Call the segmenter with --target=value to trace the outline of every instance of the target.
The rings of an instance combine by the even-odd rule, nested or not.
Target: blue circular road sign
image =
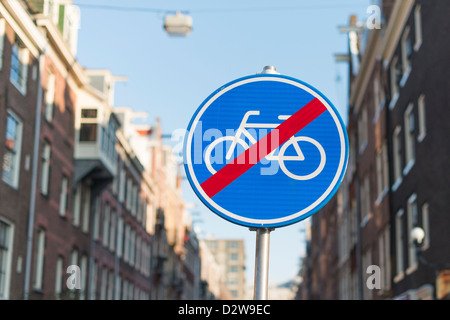
[[[299,80],[286,76],[271,74],[259,74],[238,79],[223,86],[210,95],[199,107],[190,121],[184,143],[184,160],[187,177],[194,191],[204,204],[218,215],[236,224],[251,227],[281,227],[303,220],[323,207],[336,192],[343,178],[348,163],[348,139],[345,127],[337,110],[327,98],[313,87]]]

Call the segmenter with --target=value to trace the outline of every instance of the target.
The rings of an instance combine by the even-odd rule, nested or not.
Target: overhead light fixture
[[[164,19],[164,28],[170,36],[187,36],[191,32],[192,28],[192,17],[181,14],[179,11],[174,14],[176,15],[166,16]]]

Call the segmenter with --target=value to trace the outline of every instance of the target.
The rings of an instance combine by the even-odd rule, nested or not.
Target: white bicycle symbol
[[[295,180],[309,180],[314,178],[322,172],[326,162],[326,154],[321,144],[312,138],[303,136],[293,136],[287,142],[283,144],[279,151],[278,155],[274,155],[275,149],[264,158],[270,161],[278,161],[281,169],[287,176]],[[227,141],[232,141],[231,145],[228,150],[225,157],[227,161],[230,160],[236,148],[238,143],[246,150],[250,147],[241,137],[243,135],[249,139],[250,145],[257,143],[257,141],[250,133],[247,129],[250,128],[275,128],[280,124],[260,123],[247,123],[249,117],[255,115],[260,115],[260,111],[248,111],[244,116],[238,129],[235,136],[224,136],[213,141],[205,150],[205,162],[207,167],[211,174],[215,174],[217,171],[212,167],[211,160],[211,154],[215,147],[221,143]],[[311,143],[319,150],[320,156],[320,161],[318,167],[310,173],[305,175],[298,175],[294,174],[287,169],[284,162],[287,161],[304,161],[305,157],[301,151],[299,143],[301,141]],[[292,145],[294,148],[297,155],[291,156],[286,156],[284,155],[287,148]],[[278,120],[285,120],[289,118],[289,115],[279,115]]]

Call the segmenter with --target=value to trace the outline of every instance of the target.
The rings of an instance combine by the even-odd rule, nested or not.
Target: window
[[[136,270],[140,270],[141,264],[141,248],[143,244],[142,239],[139,235],[137,235],[136,240],[136,259],[135,266]]]
[[[103,267],[102,269],[101,286],[100,299],[102,300],[106,300],[107,298],[108,277],[108,271],[106,267]]]
[[[97,139],[97,124],[93,123],[82,123],[80,126],[80,136],[79,141],[84,142],[95,142]]]
[[[130,226],[129,224],[125,224],[125,228],[124,245],[124,261],[128,262],[129,260],[129,251],[130,233]]]
[[[85,118],[96,119],[97,117],[97,109],[91,109],[85,108],[81,110],[81,118],[87,119]]]
[[[90,287],[89,285],[90,290],[89,299],[92,300],[96,300],[97,298],[97,290],[98,272],[98,263],[95,259],[92,268],[93,276],[90,279]]]
[[[94,213],[93,228],[93,236],[94,240],[98,240],[99,239],[100,225],[100,205],[101,207],[100,198],[98,197],[95,198],[94,210],[93,215]]]
[[[361,210],[361,225],[362,227],[367,223],[370,218],[370,183],[369,176],[366,176],[363,180],[361,185],[360,188]]]
[[[106,201],[104,210],[103,227],[103,244],[106,248],[108,246],[109,242],[110,221],[110,206],[108,202],[107,203]]]
[[[401,66],[398,60],[398,57],[394,57],[392,60],[390,68],[390,74],[391,96],[391,100],[389,106],[390,109],[393,109],[395,106],[399,97],[399,89],[400,77],[402,74]]]
[[[13,237],[13,225],[10,224],[0,219],[0,299],[8,299],[10,294],[11,269],[12,263]]]
[[[113,299],[114,281],[114,273],[111,269],[111,271],[109,271],[108,283],[107,298],[108,300],[112,300]]]
[[[238,261],[239,256],[238,255],[237,253],[231,253],[229,257],[230,261]]]
[[[410,33],[410,27],[406,27],[401,41],[402,61],[402,77],[400,81],[400,86],[404,86],[405,85],[411,71],[411,59],[412,51],[413,51],[411,38]]]
[[[18,186],[19,180],[21,147],[22,139],[22,123],[16,115],[12,111],[8,110],[6,120],[6,139],[5,143],[2,167],[3,171],[2,176],[3,181],[15,188],[19,187]]]
[[[35,261],[34,259],[35,264],[34,281],[33,285],[34,289],[41,290],[42,290],[43,283],[44,267],[44,260],[45,238],[45,232],[43,229],[39,229],[37,233],[36,249],[35,254]]]
[[[396,225],[395,227],[396,239],[396,276],[394,279],[395,283],[403,278],[404,262],[404,239],[405,233],[404,235],[403,218],[403,209],[401,209],[397,212],[395,221]]]
[[[239,270],[238,266],[236,265],[230,265],[232,266],[228,266],[228,272],[233,273],[237,273]]]
[[[5,29],[5,19],[1,19],[0,17],[0,70],[2,69],[3,65],[4,47]],[[1,295],[0,297],[1,299]]]
[[[49,189],[49,184],[50,168],[51,148],[50,144],[46,141],[44,141],[43,146],[42,153],[41,172],[40,189],[42,194],[44,195],[48,195]]]
[[[112,209],[111,212],[111,216],[110,221],[111,219],[110,226],[110,231],[109,248],[113,251],[115,250],[116,244],[115,246],[116,236],[116,221],[117,223],[115,209]]]
[[[394,184],[392,187],[393,191],[397,190],[398,186],[401,184],[402,180],[401,159],[401,141],[400,137],[401,127],[397,126],[394,131],[393,136],[393,166]]]
[[[408,274],[414,271],[417,267],[417,260],[416,249],[413,243],[411,236],[411,231],[414,227],[418,225],[418,215],[417,202],[417,198],[416,194],[412,194],[408,199],[407,208],[407,224],[408,228],[407,229],[409,253],[408,256],[408,267],[407,272]]]
[[[82,231],[83,231],[87,233],[89,231],[90,211],[91,195],[91,191],[89,186],[84,187],[84,197],[83,202],[84,200],[83,212],[82,227],[81,225]]]
[[[101,145],[102,149],[105,153],[110,159],[114,159],[115,155],[115,151],[116,133],[118,124],[117,123],[114,117],[111,115],[107,124],[106,127],[101,127],[102,131],[101,140],[102,138]]]
[[[130,259],[129,261],[130,265],[134,266],[135,262],[136,245],[136,231],[133,229],[132,228],[130,235],[130,246],[129,250],[130,254]]]
[[[65,216],[66,214],[68,198],[68,178],[64,175],[63,174],[61,181],[60,193],[59,206],[59,213],[61,216]]]
[[[10,80],[13,85],[24,95],[26,94],[26,86],[28,70],[29,57],[29,53],[28,51],[18,37],[16,36],[15,42],[12,47],[11,65],[10,76]]]
[[[81,121],[79,135],[79,142],[93,142],[97,141],[97,121],[98,110],[94,108],[82,108],[81,111]]]
[[[374,96],[374,117],[373,122],[375,123],[379,116],[380,111],[384,108],[386,102],[385,91],[382,81],[382,76],[378,73],[374,78],[373,86]]]
[[[133,195],[132,204],[132,208],[131,210],[133,215],[136,215],[138,210],[138,202],[140,198],[138,193],[138,189],[137,185],[133,185]]]
[[[60,300],[62,291],[63,285],[63,274],[64,274],[63,270],[64,266],[63,259],[61,256],[58,256],[56,263],[55,282],[55,298]]]
[[[405,167],[402,174],[406,175],[414,164],[415,158],[415,142],[414,135],[415,125],[413,109],[413,105],[411,102],[407,108],[404,114],[404,125],[405,131],[404,129],[405,141]]]
[[[79,226],[80,222],[81,201],[82,183],[80,182],[78,182],[76,187],[74,199],[73,219],[73,225],[75,226]]]
[[[55,90],[55,75],[49,71],[48,75],[46,92],[45,93],[45,111],[44,115],[46,120],[49,122],[52,120],[54,112]]]
[[[428,249],[430,245],[430,235],[429,216],[429,207],[428,203],[424,203],[422,206],[421,214],[422,216],[422,229],[424,230],[425,234],[424,242],[422,248],[424,250]]]
[[[71,265],[78,265],[78,251],[75,249],[73,249],[71,253],[71,257],[70,262]]]
[[[77,249],[74,248],[71,253],[70,264],[72,265],[79,266],[78,261],[78,253]],[[74,288],[70,290],[70,294],[69,296],[73,299],[76,295],[78,290]],[[78,281],[78,280],[79,279],[75,280]],[[81,269],[80,270],[81,272]]]
[[[376,110],[376,114],[378,115],[379,111],[381,111],[383,108],[385,104],[385,99],[386,99],[385,95],[385,91],[381,81],[381,76],[378,74],[374,82],[374,106]]]
[[[380,202],[383,197],[388,191],[388,170],[387,153],[387,149],[386,142],[383,142],[382,147],[378,151],[376,155],[376,160],[377,182],[377,202]]]
[[[117,238],[117,253],[118,257],[120,257],[122,256],[123,246],[123,229],[124,227],[123,220],[119,213],[118,214],[118,219]]]
[[[364,106],[361,108],[363,108],[360,112],[358,124],[359,148],[359,153],[362,154],[366,147],[368,142],[368,119],[367,108],[364,108]]]
[[[126,197],[126,207],[129,211],[131,208],[131,203],[133,195],[133,182],[131,178],[128,178],[127,180]]]
[[[87,272],[87,257],[86,255],[82,255],[80,263],[80,279],[81,285],[80,296],[80,300],[84,300],[86,296]]]
[[[425,138],[426,134],[426,116],[425,101],[425,97],[423,94],[419,97],[418,102],[418,135],[417,140],[420,142]]]
[[[390,281],[391,277],[390,275],[391,271],[390,262],[390,228],[388,225],[381,233],[378,238],[379,265],[381,272],[381,290],[390,290]]]
[[[124,201],[125,197],[125,189],[126,173],[123,167],[123,165],[120,171],[119,189],[119,201],[122,202]]]
[[[123,280],[123,287],[122,296],[122,300],[127,300],[128,298],[128,282],[127,280]]]
[[[422,42],[422,27],[421,10],[421,6],[419,5],[417,5],[414,12],[415,35],[415,41],[414,50],[417,51],[420,49]]]
[[[366,271],[371,264],[372,266],[372,251],[370,247],[362,254],[362,260],[363,270]],[[363,295],[363,300],[368,300],[372,298],[372,291],[367,284],[368,276],[369,276],[366,272],[365,277]]]

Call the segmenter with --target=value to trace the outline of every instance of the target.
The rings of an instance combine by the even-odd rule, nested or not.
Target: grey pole
[[[255,262],[254,290],[254,300],[268,300],[268,280],[269,260],[270,232],[274,229],[264,228],[256,228],[254,229],[249,229],[252,231],[256,231],[256,239]],[[279,74],[274,66],[265,66],[260,74]]]
[[[273,229],[265,228],[257,228],[249,230],[256,230],[256,239],[255,262],[255,269],[254,292],[254,300],[268,300],[268,282],[269,260],[270,233]]]

